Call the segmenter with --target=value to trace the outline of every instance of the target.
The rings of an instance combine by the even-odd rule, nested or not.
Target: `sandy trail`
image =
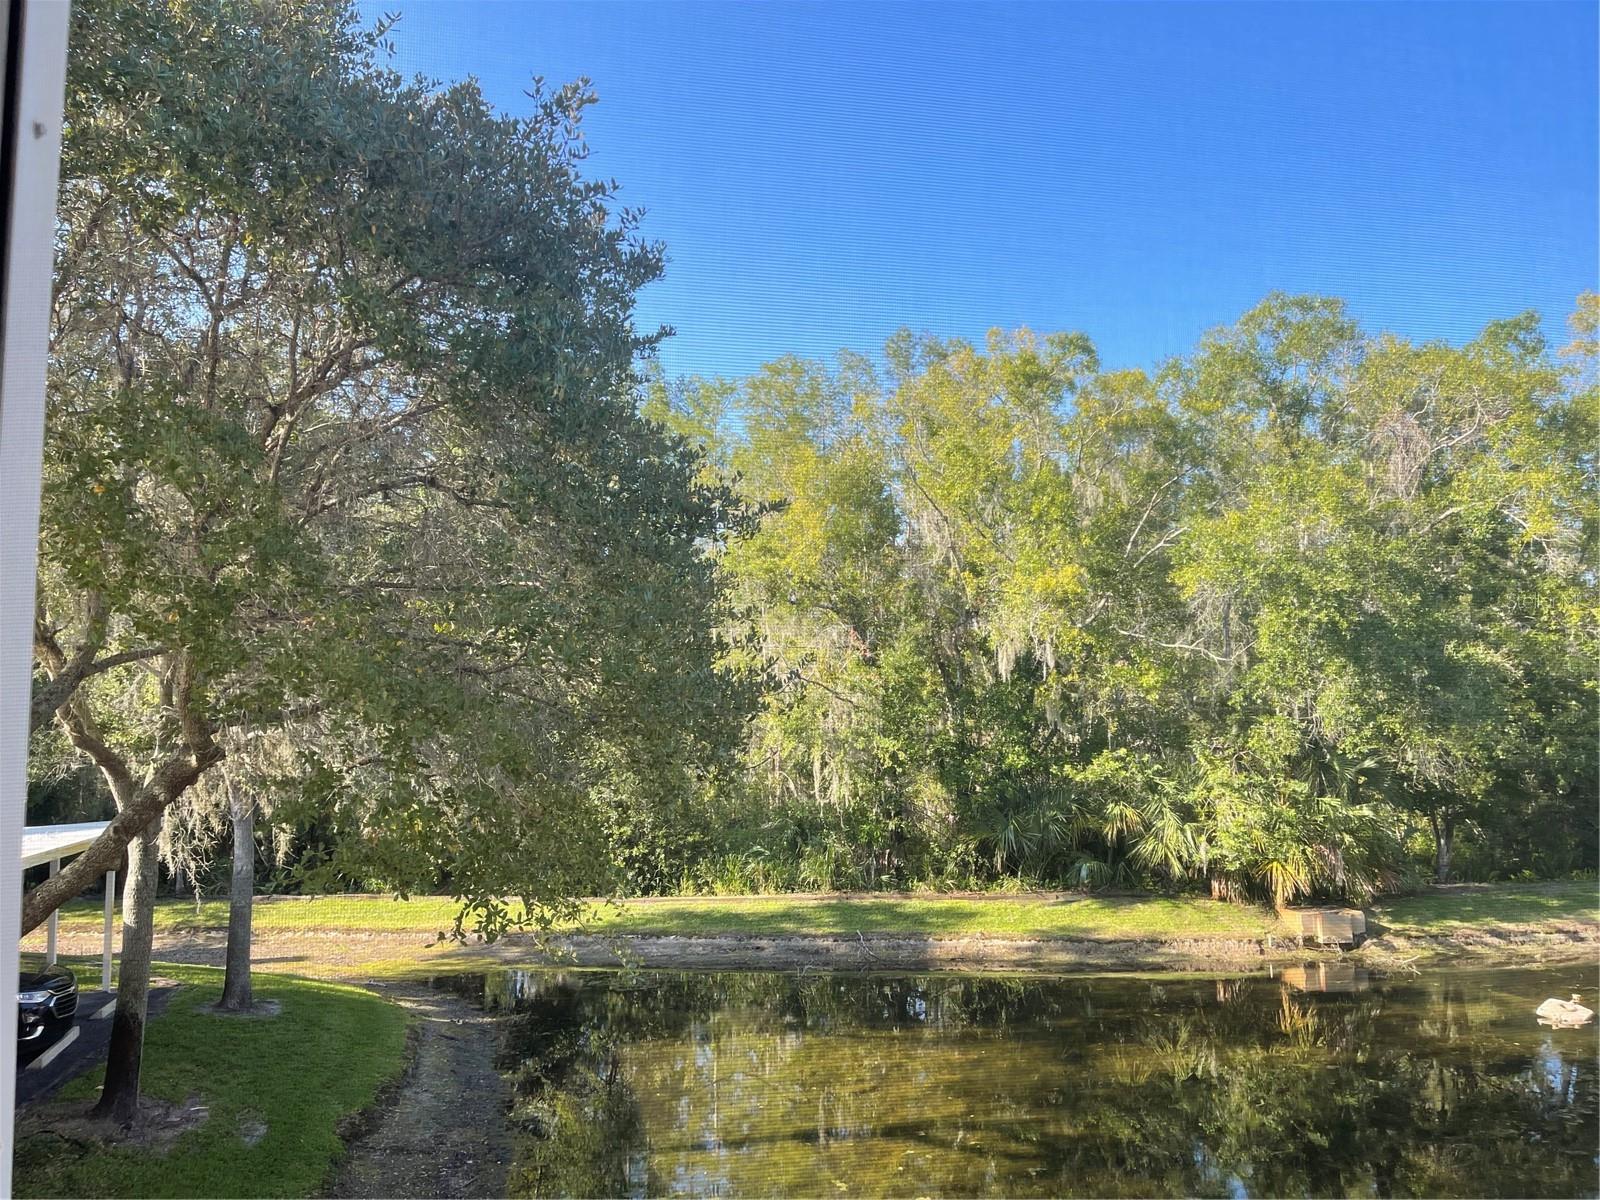
[[[495,1020],[456,996],[415,984],[377,984],[375,989],[406,1008],[414,1019],[408,1069],[365,1115],[360,1128],[347,1131],[348,1147],[325,1194],[336,1197],[491,1197],[503,1195],[512,1147],[507,1121],[508,1094],[505,1082],[494,1067],[499,1038]]]

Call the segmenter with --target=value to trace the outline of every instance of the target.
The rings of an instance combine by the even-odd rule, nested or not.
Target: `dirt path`
[[[374,989],[407,1008],[415,1018],[414,1057],[401,1081],[382,1099],[363,1130],[355,1136],[326,1194],[336,1197],[491,1197],[503,1195],[512,1150],[506,1116],[508,1098],[504,1081],[494,1067],[499,1035],[495,1021],[460,998],[412,984],[379,984]]]
[[[1100,941],[1068,938],[938,937],[876,933],[846,935],[721,935],[711,936],[633,935],[618,937],[583,935],[551,938],[547,954],[509,938],[479,951],[512,962],[548,961],[583,966],[726,970],[764,970],[1043,971],[1112,969],[1249,970],[1268,962],[1268,947],[1256,940],[1209,938],[1164,941],[1144,940]]]
[[[805,969],[938,971],[991,970],[1022,971],[1122,970],[1235,971],[1324,957],[1339,958],[1339,952],[1297,946],[1292,940],[1207,937],[1168,939],[1011,938],[991,936],[936,937],[875,932],[840,935],[569,935],[540,940],[528,934],[510,934],[494,944],[429,944],[428,936],[415,932],[336,930],[256,931],[252,959],[260,970],[336,979],[373,986],[380,980],[477,971],[501,965],[782,970]],[[1356,954],[1356,962],[1373,967],[1447,961],[1508,963],[1551,961],[1593,955],[1600,946],[1600,927],[1588,921],[1553,920],[1483,929],[1461,929],[1434,936],[1403,937],[1380,928]],[[222,966],[226,932],[157,930],[154,957],[158,960]],[[98,935],[62,934],[62,954],[98,955]]]

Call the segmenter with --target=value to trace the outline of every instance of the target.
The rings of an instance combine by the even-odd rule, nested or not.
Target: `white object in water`
[[[1571,1001],[1549,998],[1536,1009],[1536,1015],[1541,1022],[1558,1028],[1581,1026],[1594,1018],[1595,1013],[1578,1002],[1580,995],[1574,992]]]

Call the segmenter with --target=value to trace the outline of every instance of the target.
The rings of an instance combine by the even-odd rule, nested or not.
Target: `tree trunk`
[[[1453,847],[1454,823],[1451,818],[1443,818],[1435,823],[1434,829],[1436,840],[1436,882],[1441,883],[1449,882]]]
[[[248,1011],[253,1005],[251,978],[251,947],[255,852],[254,821],[255,807],[253,799],[231,796],[233,843],[229,918],[224,987],[217,1007],[231,1011]]]
[[[125,1127],[132,1124],[137,1114],[152,949],[154,901],[158,877],[158,843],[160,819],[151,822],[128,846],[129,861],[123,899],[123,932],[116,1001],[103,1091],[93,1113],[108,1118]]]

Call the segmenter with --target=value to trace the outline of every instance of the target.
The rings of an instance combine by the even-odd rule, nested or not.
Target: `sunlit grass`
[[[262,896],[255,899],[255,929],[262,931],[358,930],[372,932],[416,932],[433,934],[450,929],[459,905],[451,898],[439,896],[418,897],[402,900],[387,895],[330,895],[322,896]],[[155,923],[156,930],[179,931],[226,930],[228,922],[228,901],[211,899],[197,903],[191,899],[161,898],[156,904]],[[100,901],[77,901],[61,909],[60,927],[63,932],[81,933],[102,928],[103,912]],[[120,931],[120,910],[114,926]]]
[[[857,933],[902,934],[941,937],[986,936],[1022,938],[1163,939],[1190,937],[1260,938],[1277,931],[1275,919],[1263,910],[1195,898],[1064,896],[997,896],[993,898],[901,897],[832,898],[760,896],[657,899],[600,911],[596,920],[600,931],[621,934],[847,935]]]
[[[721,934],[768,935],[850,935],[858,932],[946,937],[979,936],[1120,939],[1195,937],[1261,937],[1279,931],[1271,914],[1259,909],[1197,898],[1023,894],[976,898],[937,896],[738,896],[657,898],[590,905],[583,927],[598,933],[706,936]],[[435,934],[450,927],[457,907],[449,897],[424,897],[402,900],[378,896],[339,895],[319,897],[262,897],[256,902],[255,927],[259,934],[324,931]],[[225,902],[164,899],[157,905],[156,928],[170,932],[224,930],[228,921]],[[61,915],[62,932],[79,935],[100,929],[101,912],[97,904],[70,905]]]
[[[404,1058],[406,1016],[401,1009],[370,992],[345,985],[256,973],[255,998],[280,1003],[280,1015],[265,1019],[224,1017],[204,1010],[220,995],[221,970],[157,963],[155,973],[184,983],[166,1011],[146,1030],[143,1090],[146,1096],[180,1102],[192,1096],[211,1109],[205,1123],[181,1136],[168,1152],[67,1142],[47,1132],[24,1137],[16,1147],[14,1189],[18,1196],[301,1196],[317,1193],[343,1146],[336,1132],[340,1119],[369,1105],[384,1082],[398,1074]],[[98,1088],[102,1072],[93,1070],[66,1086],[59,1098],[88,1105]],[[256,1145],[247,1145],[240,1132],[245,1120],[258,1121],[267,1128]]]
[[[1600,889],[1594,881],[1488,885],[1430,889],[1419,894],[1381,902],[1372,908],[1377,922],[1393,933],[1409,936],[1446,935],[1453,932],[1486,931],[1498,926],[1513,927],[1559,922],[1600,923]]]
[[[1070,938],[1100,940],[1284,937],[1285,929],[1269,910],[1193,897],[1023,894],[976,897],[931,895],[836,896],[794,895],[668,897],[589,905],[584,929],[614,935],[749,936],[888,934],[934,937]],[[1593,882],[1495,885],[1437,891],[1375,903],[1372,909],[1376,923],[1401,934],[1439,934],[1504,925],[1600,920],[1600,902]],[[261,935],[300,933],[415,934],[421,943],[450,928],[458,906],[450,897],[430,896],[399,900],[386,896],[261,897],[256,902],[256,931]],[[226,902],[164,899],[157,905],[156,928],[170,932],[225,930],[227,922]],[[100,929],[100,905],[87,901],[63,909],[62,933],[80,936]],[[35,931],[25,945],[42,948],[42,933]]]

